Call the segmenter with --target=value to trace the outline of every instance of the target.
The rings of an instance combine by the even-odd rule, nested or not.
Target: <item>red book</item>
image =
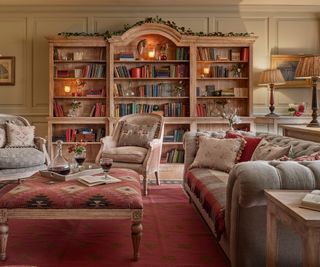
[[[140,78],[141,76],[141,69],[137,67],[138,68],[132,68],[131,71],[131,77],[134,78]]]

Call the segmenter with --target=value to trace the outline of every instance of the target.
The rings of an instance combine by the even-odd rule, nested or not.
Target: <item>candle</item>
[[[204,67],[203,70],[203,74],[208,75],[210,71],[210,68],[208,67]]]
[[[70,93],[71,89],[71,87],[69,86],[64,86],[64,92],[66,93]]]
[[[148,57],[150,58],[154,58],[155,56],[155,50],[153,49],[151,50],[149,50],[148,53]]]

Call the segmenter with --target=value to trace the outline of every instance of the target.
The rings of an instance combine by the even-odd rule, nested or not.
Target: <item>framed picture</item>
[[[0,85],[14,85],[15,83],[15,57],[10,57],[0,56]]]
[[[311,87],[311,80],[307,79],[295,79],[295,74],[297,66],[301,57],[304,57],[301,55],[272,55],[271,58],[271,67],[272,69],[276,68],[280,70],[286,82],[284,85],[277,85],[277,87],[288,88],[298,88]]]

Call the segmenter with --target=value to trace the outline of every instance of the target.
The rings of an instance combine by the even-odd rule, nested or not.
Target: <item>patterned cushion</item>
[[[35,127],[33,126],[20,126],[10,123],[6,123],[7,144],[6,147],[33,147],[34,145],[34,133]]]
[[[273,144],[270,143],[264,139],[260,142],[260,144],[259,145],[254,152],[252,156],[251,160],[255,161],[256,160],[272,160],[279,159],[284,156],[289,156],[290,152],[292,149],[291,145],[285,146],[283,147]]]
[[[6,136],[5,125],[0,125],[0,148],[3,148],[5,146],[6,142]]]
[[[23,168],[35,166],[40,165],[45,163],[45,158],[44,153],[34,148],[28,147],[24,148],[4,148],[0,149],[0,169],[10,169]]]
[[[38,173],[34,175],[20,184],[9,184],[0,189],[0,208],[5,208],[12,209],[16,208],[35,209],[112,209],[143,209],[143,204],[141,195],[140,176],[135,171],[126,169],[115,168],[110,170],[110,175],[116,177],[121,181],[116,183],[89,187],[75,180],[65,182],[50,180],[50,178],[42,177]]]
[[[157,124],[153,125],[141,125],[131,124],[127,122],[123,124],[117,146],[135,146],[148,148],[148,144],[154,137],[158,126]]]
[[[227,179],[225,179],[225,173],[213,170],[197,168],[191,170],[186,173],[186,180],[188,185],[190,189],[197,197],[202,205],[203,209],[208,213],[209,217],[213,220],[218,241],[221,237],[221,236],[225,230],[225,223],[224,219],[226,200],[226,195]]]
[[[143,162],[145,158],[147,153],[147,149],[142,147],[131,146],[127,146],[125,147],[118,147],[110,149],[107,151],[102,153],[102,157],[105,158],[112,158],[115,162],[134,163],[141,163]]]
[[[190,168],[210,168],[228,172],[231,170],[237,161],[241,156],[242,149],[245,144],[245,140],[240,138],[234,139],[222,139],[212,138],[204,136],[199,136],[199,148],[196,155],[195,159]]]

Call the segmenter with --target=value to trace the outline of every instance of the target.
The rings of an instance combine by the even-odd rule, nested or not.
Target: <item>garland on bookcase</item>
[[[245,33],[240,33],[228,32],[230,33],[215,32],[205,33],[201,31],[199,32],[193,32],[190,28],[186,29],[185,27],[176,25],[175,21],[164,20],[158,16],[154,17],[148,17],[131,25],[125,24],[123,29],[118,31],[111,31],[107,30],[103,33],[97,33],[75,32],[62,32],[57,34],[66,37],[76,36],[91,37],[102,37],[107,40],[113,36],[118,36],[123,34],[130,29],[134,27],[149,23],[156,23],[165,25],[170,27],[174,29],[178,32],[183,35],[196,36],[221,37],[249,37],[254,33],[243,32]]]

